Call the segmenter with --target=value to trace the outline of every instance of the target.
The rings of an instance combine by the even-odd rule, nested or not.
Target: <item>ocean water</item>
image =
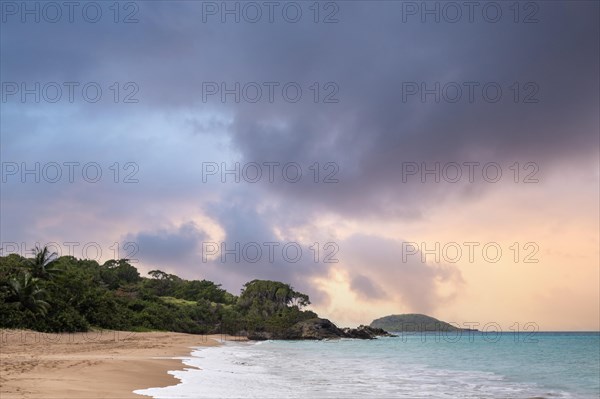
[[[196,349],[183,363],[194,368],[170,372],[182,382],[171,387],[140,390],[134,392],[158,398],[404,398],[600,398],[600,333],[537,333],[530,335],[516,335],[512,333],[486,334],[475,332],[471,334],[463,333],[460,337],[413,333],[393,338],[381,338],[369,341],[355,340],[311,341],[268,341],[256,343],[226,342],[221,347]]]

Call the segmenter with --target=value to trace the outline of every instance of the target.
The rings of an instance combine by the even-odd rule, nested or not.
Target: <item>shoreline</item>
[[[181,360],[190,357],[193,347],[204,347],[219,346],[222,339],[241,339],[224,335],[200,335],[166,332],[154,332],[94,331],[86,333],[45,333],[21,330],[0,330],[0,396],[4,399],[44,398],[48,399],[149,398],[145,395],[133,394],[135,390],[175,385],[181,382],[167,371],[189,368]]]

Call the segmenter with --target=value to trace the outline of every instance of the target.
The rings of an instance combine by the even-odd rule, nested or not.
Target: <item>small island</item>
[[[381,329],[390,332],[443,332],[466,331],[477,331],[475,330],[459,328],[451,324],[423,314],[401,314],[397,315],[390,315],[374,320],[369,327]]]

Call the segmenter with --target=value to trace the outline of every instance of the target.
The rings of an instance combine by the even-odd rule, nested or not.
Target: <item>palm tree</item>
[[[29,260],[31,270],[33,277],[46,279],[50,279],[61,271],[60,269],[56,267],[57,253],[55,252],[50,253],[47,246],[42,247],[36,246],[32,251],[34,258]]]
[[[24,272],[17,277],[13,277],[8,281],[9,301],[13,302],[17,302],[22,309],[28,309],[35,314],[41,314],[43,317],[51,306],[43,299],[45,296],[45,291],[37,286],[38,279],[32,276],[28,272]]]

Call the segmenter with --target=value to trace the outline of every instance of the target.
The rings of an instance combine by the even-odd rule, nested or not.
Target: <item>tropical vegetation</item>
[[[298,322],[316,317],[314,312],[302,310],[311,303],[308,296],[296,291],[289,284],[265,280],[254,280],[245,284],[239,296],[231,294],[212,281],[204,280],[187,280],[160,270],[151,270],[146,278],[126,259],[110,260],[100,264],[93,260],[80,259],[70,256],[59,257],[45,248],[34,248],[32,256],[28,258],[15,254],[0,257],[0,328],[24,328],[47,332],[69,332],[86,331],[92,328],[139,331],[159,330],[192,333],[214,333],[247,334],[258,331],[278,332],[283,331]]]

